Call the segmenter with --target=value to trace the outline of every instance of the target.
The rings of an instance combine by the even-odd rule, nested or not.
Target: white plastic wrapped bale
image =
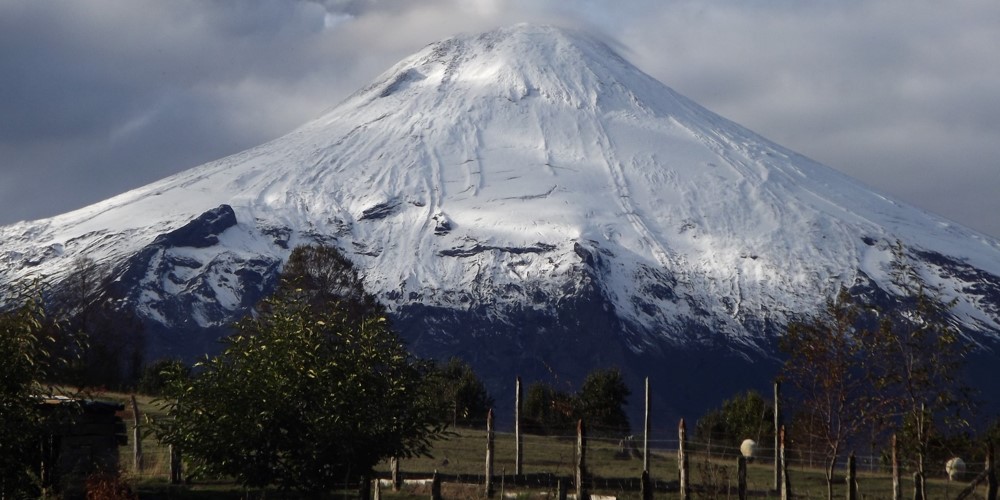
[[[745,439],[741,444],[740,449],[741,453],[748,461],[752,461],[754,457],[756,449],[757,444],[754,440],[750,439]]]
[[[945,467],[949,480],[952,481],[960,480],[966,470],[966,464],[960,457],[954,457],[946,462]]]

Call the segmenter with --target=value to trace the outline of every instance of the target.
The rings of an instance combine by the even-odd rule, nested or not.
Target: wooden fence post
[[[436,468],[433,473],[431,484],[431,500],[442,500],[441,491],[441,482],[440,477]]]
[[[678,433],[679,438],[678,457],[679,481],[680,494],[679,499],[684,500],[690,499],[690,489],[688,473],[688,459],[686,453],[686,424],[682,417],[679,422]]]
[[[140,419],[139,421],[140,415],[136,398],[134,394],[130,396],[131,407],[134,421],[133,434],[133,464],[134,472],[141,475],[143,467],[143,458],[141,442]]]
[[[848,458],[848,472],[846,480],[847,492],[847,500],[857,500],[858,496],[856,470],[856,457],[854,452],[852,451]]]
[[[359,500],[371,500],[371,478],[366,475],[362,475],[359,479]]]
[[[182,481],[182,464],[180,452],[173,444],[168,446],[169,458],[169,484],[180,484]]]
[[[896,434],[893,434],[891,439],[892,481],[892,500],[902,500],[902,487],[900,477],[900,469],[898,459],[898,443]]]
[[[779,430],[781,425],[780,388],[780,381],[775,381],[774,386],[774,406],[773,410],[774,416],[774,472],[774,490],[778,491],[780,488],[782,477],[780,460],[778,452],[779,448]]]
[[[746,457],[739,455],[737,458],[737,467],[738,489],[738,496],[739,500],[747,500],[747,476]]]
[[[381,482],[377,477],[374,481],[373,496],[373,500],[381,500]]]
[[[641,476],[640,480],[640,484],[641,496],[642,500],[653,500],[653,489],[650,480],[649,474],[647,470],[643,470]]]
[[[516,449],[515,460],[515,484],[519,484],[520,478],[523,474],[523,446],[522,423],[522,381],[520,376],[516,377],[515,410],[515,445]]]
[[[650,415],[651,409],[650,384],[648,375],[645,379],[645,399],[644,422],[643,455],[643,470],[647,472],[650,470],[649,457],[649,438],[651,427]]]
[[[568,491],[567,485],[567,481],[563,478],[559,478],[557,481],[557,500],[567,500]]]
[[[494,414],[493,409],[490,409],[487,416],[487,436],[486,459],[485,482],[485,493],[488,498],[492,498],[494,494],[493,479],[494,434],[494,430],[493,426],[494,418]]]
[[[997,492],[998,488],[996,471],[995,469],[996,465],[994,459],[994,447],[993,442],[988,440],[987,444],[985,469],[987,473],[987,491],[986,500],[997,500]]]
[[[586,486],[587,473],[586,470],[586,435],[584,422],[581,418],[578,422],[577,434],[576,461],[575,481],[577,500],[589,500],[589,493]]]
[[[781,472],[782,478],[780,492],[781,500],[789,500],[791,497],[791,489],[790,480],[788,474],[785,445],[786,441],[786,436],[785,427],[781,425],[779,435],[779,453],[781,465]]]

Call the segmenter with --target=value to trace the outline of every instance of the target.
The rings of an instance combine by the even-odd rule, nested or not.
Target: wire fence
[[[576,466],[577,435],[522,435],[521,475],[516,474],[516,435],[509,432],[495,432],[494,437],[493,483],[498,489],[555,492],[559,480],[572,482]],[[431,456],[401,459],[399,467],[402,478],[414,481],[427,480],[436,472],[443,482],[468,485],[484,485],[486,480],[487,432],[482,429],[455,429],[450,437],[435,442]],[[640,487],[640,479],[643,469],[643,445],[641,437],[623,436],[619,438],[605,437],[587,437],[586,459],[589,487],[596,491],[617,493],[619,497],[634,498]],[[699,498],[734,498],[737,485],[737,457],[742,454],[738,446],[700,439],[686,439],[690,483]],[[825,498],[824,455],[812,450],[791,446],[786,448],[786,462],[796,498]],[[170,477],[170,450],[151,435],[142,440],[142,464],[137,468],[133,455],[133,443],[119,451],[122,471],[132,478],[143,481],[168,481]],[[679,439],[650,439],[649,444],[649,472],[654,489],[661,492],[678,491],[678,455]],[[856,455],[858,481],[866,498],[891,498],[891,469],[880,454]],[[778,498],[774,481],[774,448],[758,442],[748,468],[747,486],[755,498]],[[927,465],[928,498],[951,498],[965,486],[965,482],[949,482],[943,463]],[[845,491],[846,456],[838,463],[835,474],[835,491]],[[900,463],[900,473],[905,490],[911,487],[915,464]],[[970,480],[985,468],[986,463],[969,461],[963,481]],[[387,481],[391,476],[390,462],[386,461],[376,468],[377,477]],[[127,421],[131,438],[134,422]]]

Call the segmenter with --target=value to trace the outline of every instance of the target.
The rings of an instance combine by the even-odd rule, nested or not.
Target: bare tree
[[[828,499],[833,499],[834,469],[848,442],[862,429],[868,429],[879,400],[873,392],[867,367],[871,365],[867,357],[870,353],[856,334],[856,326],[863,310],[842,287],[836,297],[828,302],[826,308],[812,319],[791,324],[782,342],[782,346],[789,356],[784,367],[784,378],[789,381],[800,399],[800,417],[809,423],[798,428],[807,434],[803,440],[820,444],[825,452],[825,471]]]

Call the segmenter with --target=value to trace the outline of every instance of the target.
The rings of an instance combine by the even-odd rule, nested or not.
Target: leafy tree
[[[36,497],[41,493],[42,479],[36,469],[40,462],[39,447],[40,438],[45,427],[39,396],[54,393],[54,389],[45,385],[61,360],[51,355],[56,341],[56,329],[44,310],[40,299],[17,297],[14,307],[0,307],[0,392],[0,498]]]
[[[366,293],[364,286],[350,260],[341,254],[334,246],[316,244],[296,247],[291,253],[282,270],[282,276],[277,293],[294,297],[307,303],[312,307],[324,307],[333,300],[353,319],[367,315],[374,311],[384,314],[384,309],[371,294]]]
[[[807,433],[806,440],[820,444],[825,452],[826,462],[827,497],[832,499],[835,467],[849,440],[873,421],[878,400],[867,369],[871,365],[870,352],[857,334],[855,326],[862,311],[845,289],[841,288],[838,294],[817,317],[807,321],[791,323],[782,341],[782,347],[789,355],[782,372],[800,397],[799,419],[805,418],[810,424],[798,427]]]
[[[172,379],[185,379],[191,376],[191,369],[180,360],[172,359],[161,359],[145,367],[139,379],[137,387],[137,392],[148,395],[158,396],[163,394]]]
[[[525,396],[523,407],[525,428],[528,432],[555,435],[566,435],[575,433],[577,419],[583,418],[587,423],[589,432],[596,436],[621,436],[629,433],[630,426],[624,410],[630,392],[617,368],[603,370],[598,369],[591,372],[585,379],[578,392],[571,394],[558,390],[545,382],[537,382],[530,385]]]
[[[697,420],[696,427],[696,434],[700,439],[713,442],[718,442],[729,448],[738,447],[744,439],[753,439],[758,442],[770,442],[773,438],[773,403],[764,399],[756,390],[749,390],[744,393],[736,395],[724,401],[721,407],[710,411]]]
[[[611,369],[591,371],[585,379],[577,396],[579,414],[587,423],[589,432],[596,436],[623,436],[629,434],[630,426],[624,410],[630,391],[626,385],[620,371],[616,367]]]
[[[494,400],[471,366],[458,358],[451,358],[446,364],[433,367],[425,378],[430,386],[430,391],[435,397],[436,405],[444,410],[443,420],[450,422],[454,425],[477,426],[485,425],[486,416],[488,412],[494,405]]]
[[[569,435],[575,432],[575,424],[577,416],[576,402],[574,396],[558,390],[545,382],[536,382],[529,386],[525,395],[523,406],[525,428],[527,432],[546,435]]]
[[[231,476],[247,487],[277,486],[316,495],[350,479],[369,474],[376,463],[391,456],[408,457],[429,452],[430,442],[444,431],[422,381],[423,372],[393,332],[384,316],[376,312],[361,314],[333,298],[322,308],[319,302],[303,303],[296,292],[278,294],[263,304],[257,317],[238,322],[236,334],[226,338],[224,352],[197,364],[195,375],[187,380],[175,371],[163,401],[169,417],[157,424],[161,441],[179,446],[194,463],[194,472]]]

